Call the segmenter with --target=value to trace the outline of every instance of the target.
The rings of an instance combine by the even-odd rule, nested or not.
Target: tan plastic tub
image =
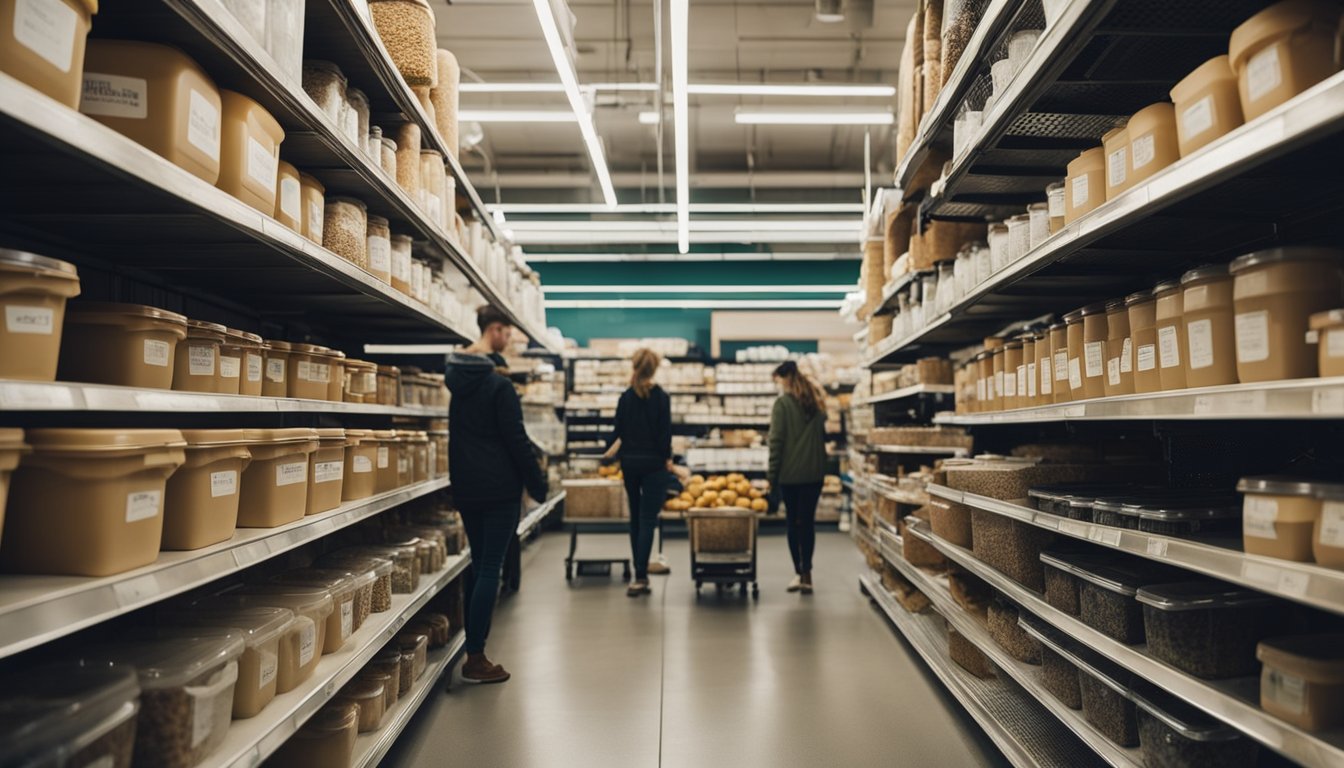
[[[92,576],[106,576],[150,564],[157,558],[161,540],[166,479],[185,461],[183,434],[173,430],[36,429],[26,432],[33,451],[13,475],[0,553],[0,568],[14,572]]]
[[[1229,41],[1229,56],[1232,68],[1237,73],[1240,98],[1246,120],[1252,120],[1332,75],[1339,67],[1336,37],[1339,29],[1340,8],[1337,3],[1326,0],[1286,0],[1257,13],[1234,30]]]
[[[411,482],[417,483],[426,482],[430,479],[431,466],[430,453],[430,442],[428,433],[424,431],[411,432],[410,443],[413,461]]]
[[[1245,494],[1243,510],[1243,545],[1246,553],[1299,562],[1312,562],[1314,533],[1319,525],[1322,513],[1322,500],[1318,494],[1328,491],[1341,492],[1344,486],[1276,476],[1242,477],[1236,489]]]
[[[0,428],[0,536],[3,535],[4,516],[11,474],[13,470],[17,467],[22,456],[30,451],[29,447],[24,442],[24,434],[22,429],[6,428]]]
[[[1086,398],[1084,378],[1084,330],[1082,310],[1080,309],[1069,313],[1064,316],[1067,350],[1066,370],[1068,379],[1067,383],[1071,392],[1071,400],[1080,400]]]
[[[1178,147],[1181,157],[1187,156],[1238,127],[1244,123],[1236,75],[1232,70],[1228,56],[1220,55],[1207,61],[1178,83],[1169,93],[1175,107]]]
[[[288,396],[294,398],[321,400],[326,400],[332,374],[330,350],[323,346],[293,342],[290,347],[287,365]]]
[[[1262,662],[1260,705],[1268,713],[1309,732],[1328,731],[1344,726],[1344,656],[1340,653],[1344,645],[1344,634],[1334,633],[1271,638],[1259,642],[1256,657]]]
[[[1107,307],[1104,302],[1085,306],[1081,311],[1083,330],[1082,370],[1083,380],[1083,397],[1090,398],[1105,396],[1106,378],[1106,346],[1108,337],[1107,316]]]
[[[319,592],[330,594],[333,604],[333,610],[326,620],[321,651],[323,655],[339,652],[355,630],[355,603],[359,592],[360,578],[347,573],[312,578],[282,574],[270,582],[264,584],[250,585],[244,589],[259,593],[283,595],[306,595],[310,597]]]
[[[1145,290],[1128,295],[1125,300],[1128,312],[1134,359],[1134,393],[1151,393],[1162,389],[1158,364],[1156,317],[1156,300],[1153,291]]]
[[[56,378],[67,300],[80,294],[80,283],[75,266],[66,262],[21,251],[0,249],[0,308],[4,316],[4,324],[0,328],[0,377],[38,381],[52,381]]]
[[[1052,403],[1068,402],[1072,400],[1072,391],[1068,376],[1068,342],[1067,323],[1060,322],[1051,325],[1048,330],[1051,361],[1050,367],[1053,380],[1053,386]]]
[[[396,430],[398,448],[396,456],[397,476],[397,487],[404,487],[413,483],[414,469],[414,444],[415,432],[406,430]]]
[[[1131,117],[1127,129],[1129,139],[1130,171],[1129,186],[1136,186],[1180,159],[1177,133],[1175,108],[1170,102],[1158,102],[1142,109]]]
[[[168,389],[172,387],[177,347],[187,334],[187,318],[179,314],[143,305],[90,302],[76,302],[69,306],[65,323],[70,332],[63,334],[59,370],[60,380],[149,388]]]
[[[351,701],[337,700],[326,705],[285,742],[276,753],[275,762],[288,768],[343,768],[352,764],[359,729],[360,715],[359,705]]]
[[[1125,125],[1111,129],[1102,138],[1105,155],[1105,199],[1109,201],[1117,197],[1133,185],[1131,177],[1131,165],[1129,157],[1130,146],[1129,133]]]
[[[377,397],[377,365],[371,362],[351,359],[347,359],[344,364],[346,375],[346,386],[344,397],[345,402],[376,403]]]
[[[89,41],[80,111],[131,139],[208,183],[215,184],[219,177],[221,154],[221,98],[217,87],[197,63],[182,51],[172,46],[137,41],[93,39]]]
[[[1233,290],[1238,378],[1243,383],[1313,377],[1317,372],[1317,358],[1306,339],[1310,315],[1340,305],[1343,253],[1336,249],[1304,246],[1263,250],[1234,259],[1229,268],[1234,280]]]
[[[1114,299],[1106,303],[1107,340],[1105,344],[1106,360],[1106,379],[1104,391],[1106,396],[1134,394],[1133,350],[1130,332],[1128,309],[1124,299]]]
[[[273,217],[282,224],[295,232],[303,234],[303,224],[302,185],[299,171],[290,163],[280,159],[277,165],[277,182]]]
[[[324,428],[316,430],[319,441],[318,447],[312,456],[310,473],[306,515],[312,515],[331,510],[339,506],[341,502],[346,448],[348,442],[345,429],[340,428]]]
[[[1313,531],[1313,555],[1316,562],[1325,567],[1344,570],[1344,490],[1337,485],[1322,485],[1317,491],[1317,496],[1322,502],[1321,515]]]
[[[279,148],[284,138],[284,132],[278,122],[262,107],[250,98],[234,91],[221,90],[222,116],[221,164],[217,187],[269,216],[275,211],[278,176]]]
[[[1031,369],[1034,374],[1036,381],[1033,387],[1035,394],[1033,405],[1050,405],[1053,401],[1053,384],[1052,357],[1049,331],[1041,331],[1037,335]]]
[[[1014,339],[1006,342],[1002,350],[1002,354],[996,354],[995,361],[996,387],[1001,388],[1000,396],[1000,406],[1004,411],[1021,407],[1021,396],[1017,387],[1017,368],[1022,359],[1023,351],[1023,344],[1020,340]]]
[[[246,431],[241,429],[220,429],[216,430],[184,430],[182,434],[186,442],[185,461],[167,483],[161,548],[167,550],[193,550],[230,539],[234,535],[239,509],[241,478],[251,458]]]
[[[380,443],[374,436],[374,431],[359,429],[347,429],[346,434],[346,445],[343,471],[344,471],[341,493],[342,501],[354,501],[372,496],[376,492],[377,478],[377,466]]]
[[[301,234],[315,244],[321,245],[323,241],[323,235],[325,220],[325,187],[315,178],[305,173],[299,173],[302,215],[302,225]]]
[[[227,330],[223,325],[189,319],[185,340],[179,342],[174,364],[173,390],[209,393],[218,393],[222,391],[219,358]]]
[[[1225,265],[1210,265],[1186,272],[1181,279],[1187,356],[1185,360],[1187,386],[1200,387],[1237,383],[1236,352],[1233,312],[1233,281]]]
[[[395,406],[400,406],[401,382],[400,369],[394,366],[381,366],[377,367],[377,382],[378,388],[377,403],[382,405]]]
[[[345,381],[345,354],[337,350],[327,350],[326,359],[328,367],[328,377],[327,390],[325,394],[325,400],[332,402],[339,402],[343,400]]]
[[[1179,281],[1173,280],[1158,284],[1154,290],[1156,301],[1156,331],[1159,377],[1162,391],[1186,388],[1186,362],[1188,358],[1183,321],[1183,295]]]
[[[263,342],[260,336],[235,329],[227,329],[226,334],[226,341],[221,353],[221,374],[225,387],[228,388],[229,367],[224,362],[226,358],[237,357],[239,370],[239,383],[238,394],[249,396],[260,396],[262,392],[265,366]]]
[[[293,588],[278,591],[267,589],[267,585],[249,585],[242,590],[229,593],[202,603],[206,607],[260,607],[283,608],[290,610],[296,616],[293,625],[280,636],[276,674],[277,694],[284,694],[311,678],[322,656],[327,621],[334,609],[334,602],[327,590],[311,590],[297,593]]]
[[[1105,148],[1096,147],[1080,154],[1078,158],[1068,164],[1065,186],[1065,225],[1070,224],[1078,218],[1094,209],[1106,201],[1106,164]]]
[[[1325,377],[1344,376],[1344,309],[1334,309],[1312,315],[1309,319],[1309,327],[1316,335],[1318,347],[1318,371],[1320,376]]]
[[[78,107],[81,95],[87,36],[98,7],[98,0],[48,0],[39,4],[20,0],[0,0],[0,70],[52,98],[73,109]],[[20,5],[24,8],[24,19],[18,19]]]
[[[302,519],[306,508],[310,455],[319,447],[316,430],[305,428],[284,429],[250,429],[246,431],[252,460],[243,475],[238,523],[239,527],[272,528]]]
[[[379,430],[374,432],[374,436],[378,443],[375,465],[375,493],[381,493],[393,490],[399,487],[399,476],[398,465],[400,450],[400,440],[394,430]]]
[[[160,626],[179,627],[211,627],[235,630],[242,633],[244,640],[244,650],[238,661],[238,674],[233,696],[232,719],[245,719],[256,716],[273,700],[277,692],[277,677],[281,638],[294,629],[296,618],[291,609],[276,607],[224,607],[210,605],[166,612],[159,616]]]
[[[448,477],[448,431],[431,431],[429,448],[433,478]]]
[[[264,363],[262,388],[261,395],[268,397],[288,397],[288,363],[292,345],[287,342],[275,340],[268,340],[263,343],[263,351]]]

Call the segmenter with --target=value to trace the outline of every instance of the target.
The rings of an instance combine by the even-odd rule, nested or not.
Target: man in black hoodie
[[[461,512],[472,556],[474,578],[467,591],[465,662],[461,673],[468,683],[498,683],[509,679],[509,673],[487,659],[484,650],[500,585],[502,566],[509,543],[516,535],[523,489],[538,502],[546,500],[548,486],[523,425],[521,402],[511,382],[496,372],[494,362],[487,356],[463,352],[448,355],[445,383],[452,394],[449,411],[449,456],[454,498]],[[482,331],[496,324],[508,324],[503,317],[481,312]]]

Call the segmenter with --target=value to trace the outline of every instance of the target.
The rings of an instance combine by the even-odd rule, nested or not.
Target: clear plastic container
[[[376,148],[378,153],[377,160],[381,168],[393,179],[398,179],[398,152],[397,145],[392,138],[381,137]]]
[[[1276,613],[1272,600],[1263,594],[1233,587],[1221,582],[1203,579],[1147,586],[1138,591],[1137,599],[1143,604],[1148,653],[1155,658],[1203,679],[1246,676],[1256,672],[1256,644],[1274,630]]]
[[[320,514],[340,506],[344,473],[345,449],[348,442],[343,428],[320,428],[316,430],[319,444],[311,459],[308,484],[306,515]]]
[[[1065,224],[1071,223],[1084,214],[1089,212],[1107,201],[1106,160],[1104,147],[1096,147],[1082,153],[1068,165],[1066,182],[1065,209]]]
[[[1253,768],[1258,765],[1259,746],[1236,729],[1223,723],[1175,698],[1155,693],[1130,696],[1138,708],[1139,739],[1145,766],[1181,767],[1214,766],[1221,768]]]
[[[283,129],[270,113],[252,99],[234,91],[220,90],[222,108],[220,172],[216,186],[265,214],[271,215],[275,208],[279,147],[284,139]]]
[[[344,109],[348,84],[345,76],[338,66],[332,62],[319,60],[309,60],[302,64],[302,85],[305,92],[331,120],[338,128],[342,126]]]
[[[287,768],[348,768],[352,765],[355,746],[359,731],[360,709],[354,702],[339,700],[327,704],[311,718],[278,749],[272,761]]]
[[[80,294],[80,281],[75,267],[67,262],[26,252],[0,248],[0,302],[6,321],[0,329],[0,377],[39,381],[52,381],[56,378],[67,300]]]
[[[5,744],[5,765],[39,768],[63,768],[67,766],[87,766],[99,768],[131,768],[140,694],[140,687],[134,670],[126,666],[94,665],[63,663],[17,668],[0,680],[0,743]]]
[[[1162,390],[1166,391],[1186,388],[1186,370],[1188,362],[1183,315],[1183,294],[1179,281],[1172,280],[1158,284],[1154,289],[1156,304],[1155,312],[1159,378]]]
[[[370,664],[357,676],[356,680],[376,684],[380,686],[383,693],[383,713],[390,711],[395,705],[399,697],[399,675],[390,675],[384,672],[373,669]],[[398,658],[397,663],[399,667],[399,650]]]
[[[240,24],[253,38],[256,42],[263,46],[268,42],[267,33],[268,25],[266,0],[221,0],[222,4]]]
[[[372,603],[375,584],[378,578],[372,565],[366,564],[359,567],[309,568],[285,572],[275,577],[277,583],[296,585],[321,586],[332,591],[333,596],[337,596],[344,580],[352,581],[354,598],[352,604],[351,631],[358,632],[372,611]]]
[[[64,324],[70,331],[62,335],[59,374],[60,380],[150,388],[167,389],[172,386],[176,349],[187,333],[187,319],[182,315],[143,305],[90,302],[77,302],[69,305]]]
[[[299,171],[291,164],[282,160],[277,164],[277,189],[275,209],[272,215],[278,221],[295,232],[303,233],[303,225],[302,185]]]
[[[209,393],[219,393],[221,389],[218,358],[227,330],[224,325],[188,319],[186,337],[178,343],[174,358],[173,381],[173,390]]]
[[[1107,339],[1105,343],[1106,367],[1106,378],[1104,392],[1106,396],[1134,394],[1133,350],[1130,332],[1128,308],[1124,299],[1115,299],[1106,302]]]
[[[263,343],[264,369],[262,395],[266,397],[288,397],[287,371],[289,358],[291,351],[291,345],[287,342],[275,340],[267,340]]]
[[[283,77],[295,82],[301,82],[303,71],[303,49],[305,25],[305,3],[297,0],[267,0],[267,27],[266,49],[279,66],[279,70]]]
[[[1175,109],[1171,103],[1165,101],[1149,105],[1132,116],[1127,127],[1130,161],[1129,186],[1139,184],[1178,160],[1180,156],[1177,137]]]
[[[1229,267],[1234,279],[1233,289],[1238,379],[1243,383],[1311,377],[1317,374],[1316,357],[1306,340],[1309,319],[1312,314],[1338,306],[1341,300],[1344,252],[1331,248],[1309,247],[1286,247],[1255,252],[1235,259]]]
[[[238,674],[238,659],[244,653],[245,643],[242,633],[203,627],[197,637],[151,638],[91,649],[87,656],[90,662],[109,662],[136,668],[141,689],[141,711],[137,719],[133,765],[167,768],[191,768],[200,763],[220,746],[227,734],[232,715],[232,705]]]
[[[337,569],[353,573],[362,579],[367,576],[370,581],[368,610],[372,613],[382,613],[391,609],[392,576],[395,566],[392,560],[384,557],[347,552],[342,550],[325,556],[318,561],[319,565],[329,569]],[[356,618],[360,619],[357,603]]]
[[[991,275],[1003,269],[1012,261],[1011,254],[1011,240],[1007,223],[995,223],[988,226],[987,238],[990,255]]]
[[[347,120],[346,126],[348,137],[353,145],[357,147],[363,147],[370,131],[370,103],[364,92],[356,88],[347,88],[347,102],[350,116]]]
[[[1344,376],[1344,309],[1332,309],[1312,315],[1309,319],[1309,329],[1316,335],[1318,352],[1318,374],[1323,377],[1333,377]]]
[[[423,190],[420,172],[421,166],[421,130],[415,123],[404,123],[397,127],[395,136],[396,156],[396,179],[398,184],[410,199],[423,207]]]
[[[184,430],[182,434],[186,442],[184,464],[167,480],[161,548],[165,550],[193,550],[228,540],[233,536],[238,516],[240,479],[251,458],[246,432],[241,429],[219,429],[215,430]]]
[[[1344,484],[1334,484],[1282,476],[1242,477],[1236,489],[1245,494],[1243,513],[1243,547],[1247,553],[1300,562],[1312,562],[1314,545],[1319,541],[1317,533],[1322,524],[1323,494],[1344,494]]]
[[[343,647],[355,630],[355,604],[359,591],[359,579],[352,574],[338,573],[315,576],[297,571],[297,575],[281,574],[270,582],[245,585],[242,590],[255,594],[274,595],[314,600],[320,592],[328,594],[332,601],[332,611],[327,617],[320,650],[323,655],[335,653]]]
[[[449,154],[456,157],[458,152],[459,134],[459,95],[460,67],[456,58],[450,51],[441,48],[436,51],[437,83],[431,91],[431,99],[435,108],[434,112],[436,124],[441,139]]]
[[[401,651],[395,644],[388,645],[376,656],[371,660],[365,668],[365,672],[377,674],[386,677],[390,683],[384,695],[390,693],[391,702],[388,707],[393,706],[400,697]]]
[[[382,720],[386,710],[386,696],[383,682],[371,676],[360,675],[342,688],[336,699],[338,702],[355,704],[358,709],[358,729],[360,733],[372,732],[381,728]]]
[[[429,639],[427,635],[414,632],[404,631],[397,635],[394,641],[401,651],[401,663],[400,692],[402,696],[408,694],[415,681],[422,676],[427,666],[427,656]]]
[[[93,576],[108,576],[155,562],[159,553],[163,523],[162,509],[166,480],[185,460],[183,435],[175,430],[58,429],[29,429],[25,437],[33,449],[12,476],[3,535],[0,541],[0,568],[13,572]]]
[[[266,585],[247,585],[241,590],[234,591],[202,603],[206,606],[280,607],[292,611],[295,616],[294,625],[281,637],[277,666],[277,694],[286,693],[311,678],[322,655],[329,618],[334,612],[334,600],[325,589],[290,587],[268,589]]]
[[[392,257],[391,244],[391,234],[387,218],[369,214],[368,219],[367,237],[368,271],[384,282],[390,282]]]
[[[322,245],[339,256],[363,268],[368,269],[368,254],[367,247],[368,219],[367,208],[363,202],[354,198],[344,197],[327,197],[325,203]]]
[[[1276,637],[1262,641],[1257,647],[1257,657],[1263,664],[1260,689],[1260,705],[1266,712],[1309,732],[1320,732],[1344,726],[1344,633]]]
[[[412,252],[412,240],[410,236],[395,233],[391,238],[391,258],[389,278],[391,286],[406,295],[410,295],[410,274],[413,261]]]
[[[1232,68],[1237,74],[1242,111],[1249,122],[1334,74],[1339,67],[1337,42],[1340,10],[1337,4],[1328,0],[1284,0],[1252,16],[1233,31],[1229,43],[1229,57]]]
[[[326,400],[332,374],[328,348],[318,345],[295,343],[290,345],[286,365],[287,390],[289,397],[314,400]]]
[[[272,528],[302,519],[306,505],[310,456],[318,447],[317,431],[308,428],[246,429],[252,460],[242,475],[238,527]]]
[[[1128,313],[1134,358],[1134,392],[1139,393],[1147,393],[1156,392],[1162,389],[1158,364],[1156,315],[1156,298],[1153,291],[1145,290],[1129,294],[1125,300]]]
[[[1026,213],[1007,218],[1006,223],[1008,234],[1007,258],[1009,263],[1019,260],[1025,256],[1031,249],[1030,232],[1030,217]]]
[[[1156,564],[1112,556],[1072,566],[1073,572],[1079,579],[1079,616],[1085,624],[1118,641],[1131,645],[1144,643],[1144,620],[1142,606],[1136,599],[1138,589],[1151,584],[1166,582],[1172,578],[1179,577],[1179,573]]]
[[[1046,190],[1047,196],[1047,208],[1049,231],[1052,235],[1064,227],[1065,223],[1066,202],[1065,198],[1066,192],[1065,183],[1057,182],[1048,186]]]
[[[437,82],[435,15],[426,0],[370,0],[369,4],[372,21],[390,56],[405,82],[411,86],[434,86]]]
[[[1082,398],[1092,398],[1104,396],[1106,383],[1106,346],[1109,334],[1107,323],[1107,306],[1103,303],[1097,303],[1081,308],[1082,340],[1081,363],[1082,372]],[[1078,392],[1074,391],[1074,399],[1078,399]]]
[[[1185,157],[1243,124],[1244,120],[1238,90],[1236,74],[1232,71],[1228,55],[1219,55],[1207,61],[1174,86],[1170,93],[1175,108],[1178,145],[1181,157]]]
[[[442,154],[435,150],[425,149],[420,152],[420,178],[422,186],[422,207],[431,221],[441,228],[444,232],[448,232],[445,187],[445,172]]]
[[[1237,378],[1233,307],[1233,281],[1225,265],[1207,265],[1188,272],[1181,277],[1182,303],[1186,341],[1186,381],[1189,387],[1201,387],[1237,383]]]
[[[97,0],[50,0],[21,3],[11,0],[0,4],[0,70],[72,109],[80,105],[82,76],[85,66],[86,39],[98,7]],[[19,24],[16,15],[21,4],[29,16],[28,24]]]
[[[227,629],[241,633],[244,641],[244,649],[238,660],[237,683],[234,690],[232,717],[236,719],[250,718],[260,713],[276,696],[279,648],[282,637],[293,629],[296,615],[288,608],[268,607],[234,608],[209,606],[166,611],[157,616],[161,627],[210,627]]]
[[[1048,239],[1051,233],[1049,207],[1047,203],[1036,203],[1028,206],[1029,234],[1028,250],[1034,250]]]
[[[1113,200],[1132,186],[1129,133],[1126,126],[1120,126],[1107,131],[1102,138],[1105,155],[1106,200]]]
[[[419,570],[418,553],[415,546],[373,545],[364,545],[341,550],[338,555],[370,556],[390,560],[393,564],[391,585],[393,594],[406,594],[414,592],[419,586]]]

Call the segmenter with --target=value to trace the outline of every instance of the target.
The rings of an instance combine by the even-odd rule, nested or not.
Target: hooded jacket
[[[549,487],[525,430],[520,400],[511,382],[496,373],[494,364],[488,357],[462,353],[452,353],[447,358],[446,384],[452,395],[449,410],[449,457],[454,499],[461,505],[519,503],[524,487],[530,496],[539,501],[545,500]]]

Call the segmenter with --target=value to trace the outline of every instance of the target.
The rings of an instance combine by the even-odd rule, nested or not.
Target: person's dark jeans
[[[663,469],[641,474],[626,473],[624,479],[630,510],[630,536],[636,581],[646,581],[648,577],[648,565],[652,550],[655,531],[670,483],[668,472]]]
[[[510,543],[516,535],[520,514],[520,502],[516,501],[503,504],[462,505],[461,514],[471,553],[472,564],[465,587],[467,601],[465,614],[466,624],[465,652],[473,654],[483,653],[490,629],[493,613],[500,588],[502,567]]]
[[[816,540],[815,525],[817,508],[822,488],[822,482],[799,484],[782,484],[781,489],[786,512],[787,538],[796,573],[800,575],[811,573]]]

